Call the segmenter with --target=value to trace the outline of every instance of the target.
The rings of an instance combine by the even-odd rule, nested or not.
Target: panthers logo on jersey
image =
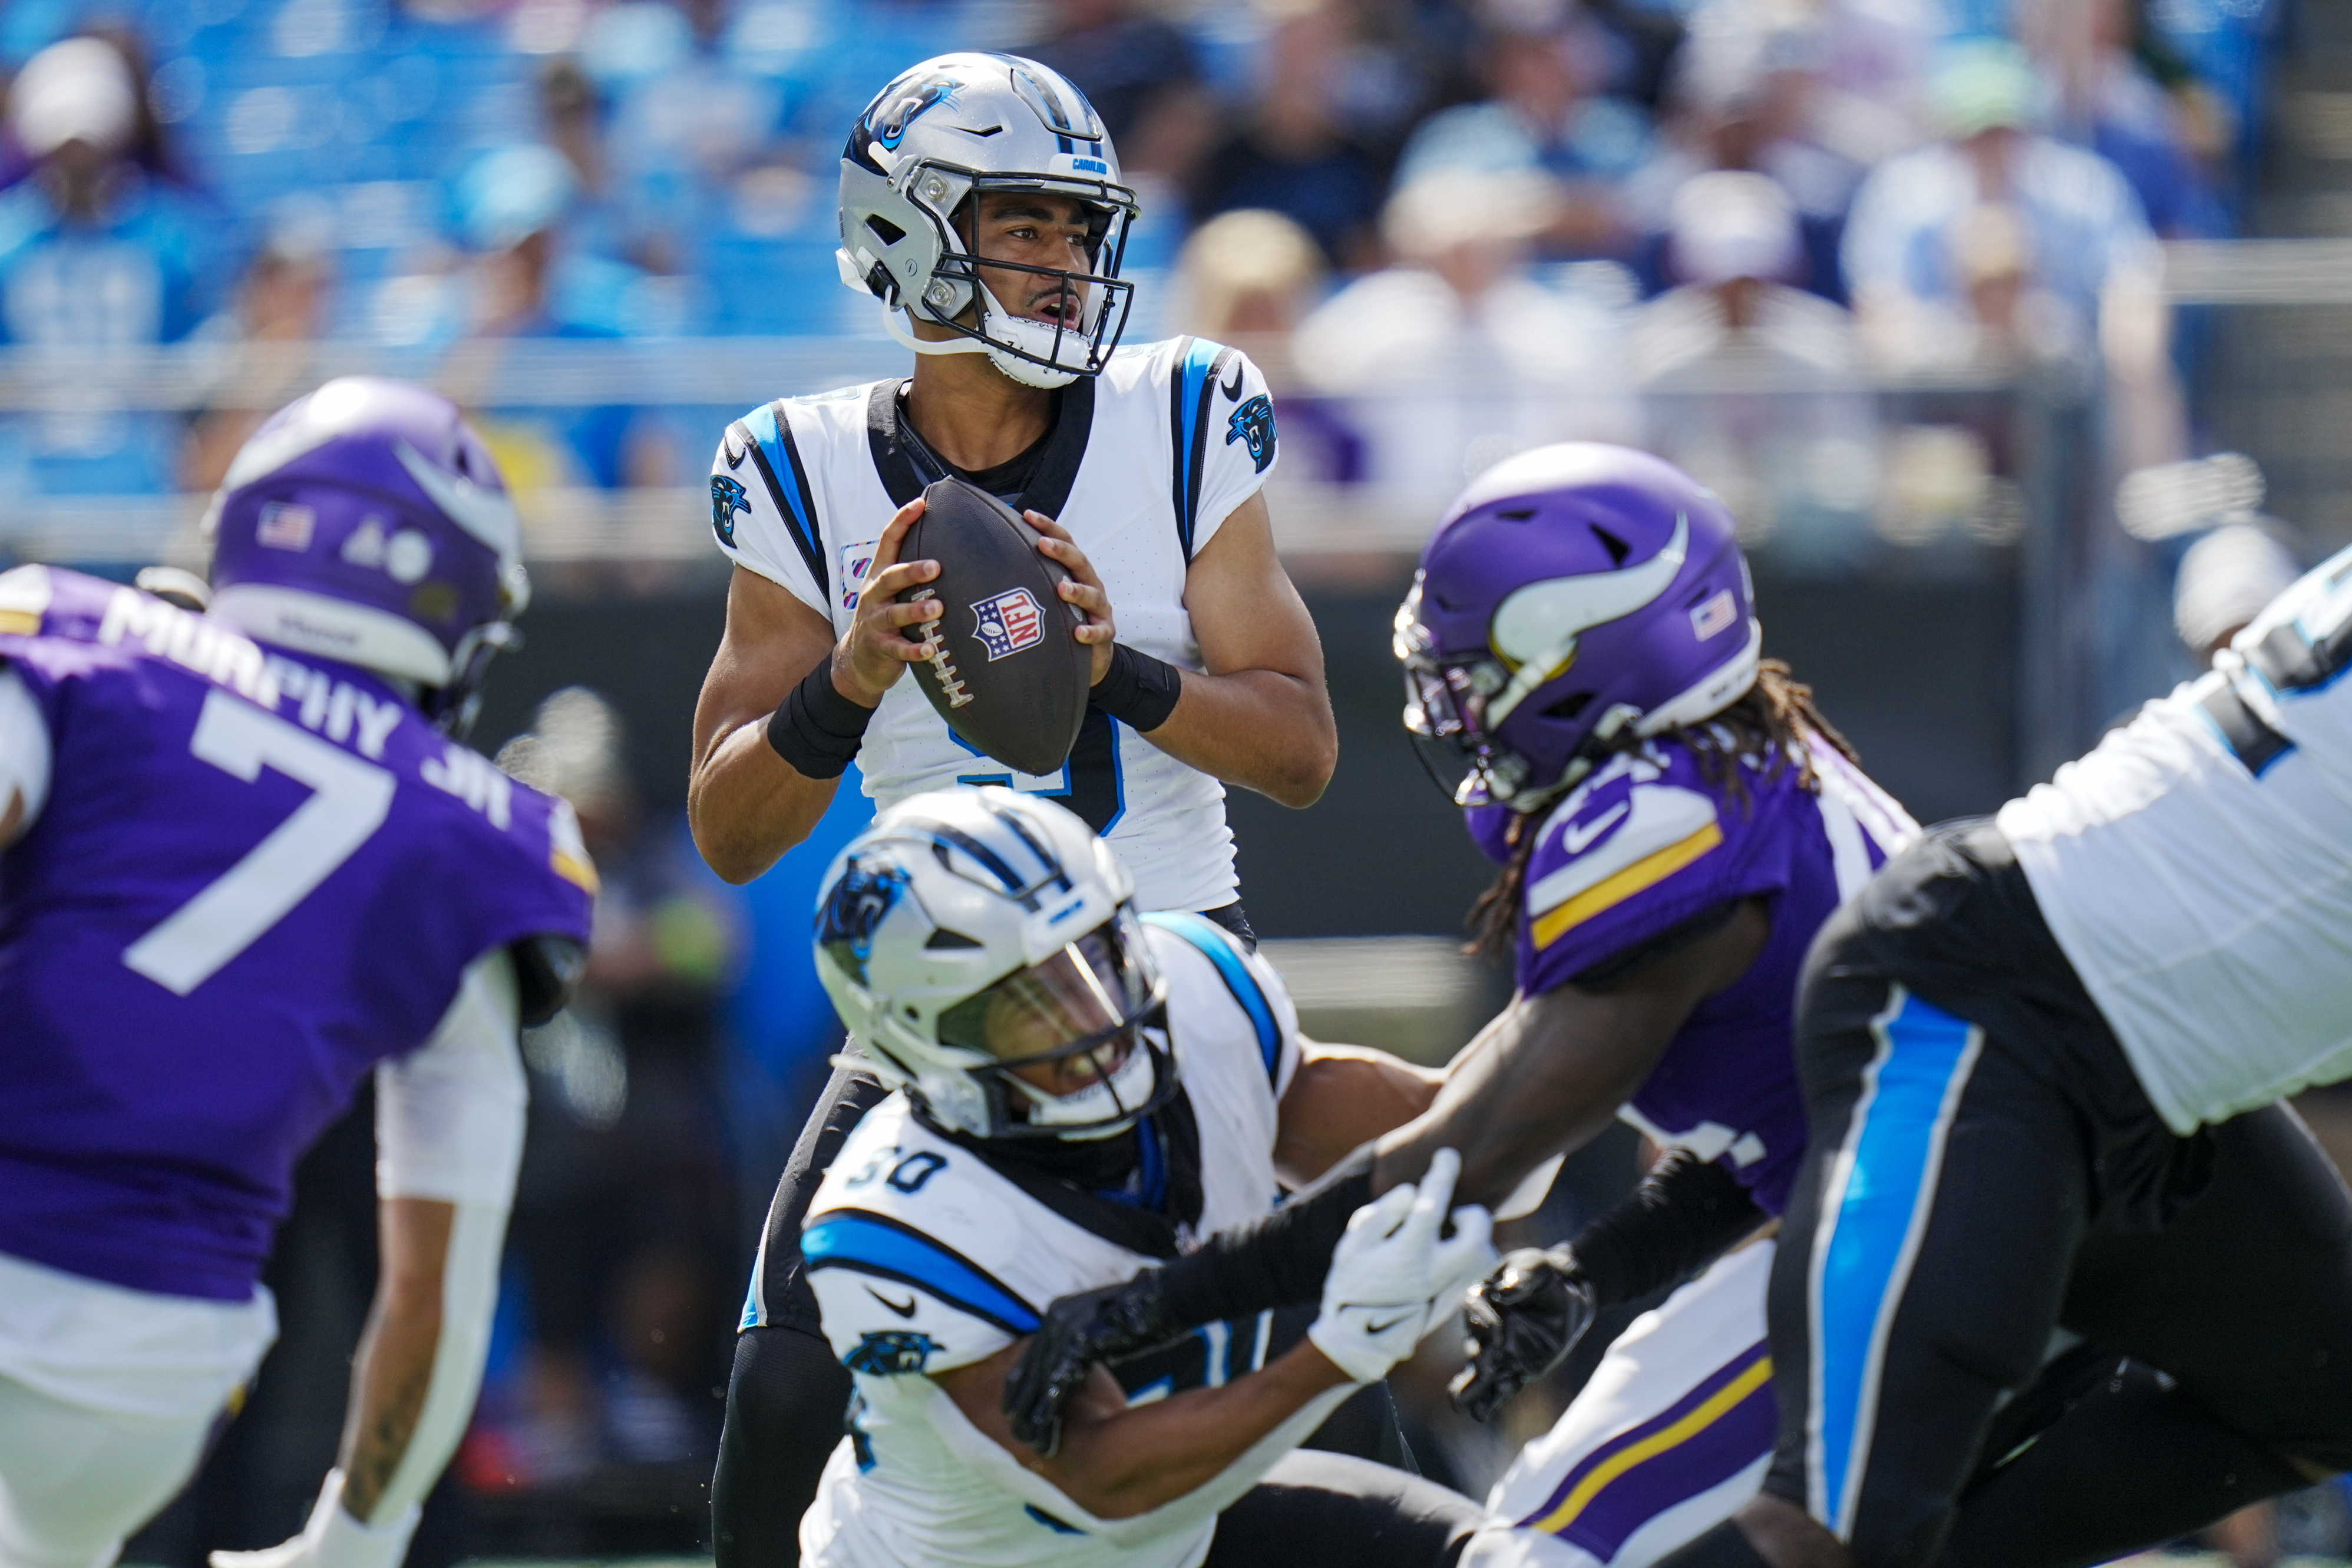
[[[1243,403],[1231,416],[1226,442],[1229,445],[1237,441],[1244,441],[1256,472],[1263,473],[1273,458],[1277,444],[1274,411],[1269,396],[1261,393]]]
[[[735,544],[735,515],[750,513],[751,507],[745,488],[739,481],[725,476],[714,476],[711,481],[712,525],[716,535],[721,544],[731,549]]]
[[[860,1343],[844,1361],[850,1370],[873,1375],[898,1375],[920,1374],[939,1345],[927,1334],[912,1331],[865,1332]]]

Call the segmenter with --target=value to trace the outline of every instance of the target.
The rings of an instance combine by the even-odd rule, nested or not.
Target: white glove
[[[1375,1381],[1409,1355],[1425,1333],[1449,1315],[1469,1285],[1485,1276],[1496,1261],[1489,1213],[1482,1207],[1467,1206],[1452,1211],[1453,1237],[1440,1237],[1461,1161],[1452,1148],[1437,1151],[1420,1183],[1392,1188],[1352,1215],[1327,1276],[1320,1314],[1307,1331],[1309,1339],[1336,1365],[1359,1384]]]
[[[338,1469],[329,1471],[304,1531],[298,1536],[271,1548],[250,1552],[212,1552],[209,1555],[210,1568],[399,1568],[421,1516],[421,1505],[411,1504],[394,1521],[376,1526],[362,1524],[342,1507],[343,1473]]]

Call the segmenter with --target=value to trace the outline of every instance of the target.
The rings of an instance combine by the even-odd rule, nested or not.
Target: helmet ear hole
[[[866,216],[866,225],[886,247],[895,246],[905,237],[906,230],[877,214]]]
[[[953,930],[941,928],[932,933],[923,946],[930,950],[980,949],[985,946],[984,943]]]

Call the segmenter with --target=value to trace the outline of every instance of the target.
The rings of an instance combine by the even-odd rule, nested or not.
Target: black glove
[[[1096,1364],[1133,1356],[1181,1337],[1191,1326],[1173,1320],[1161,1288],[1163,1270],[1152,1267],[1123,1283],[1063,1297],[1053,1302],[1003,1387],[1003,1407],[1015,1436],[1047,1458],[1058,1451],[1064,1409]]]
[[[1469,1364],[1449,1386],[1454,1406],[1482,1422],[1490,1421],[1499,1407],[1561,1362],[1591,1325],[1598,1311],[1591,1285],[1579,1275],[1573,1254],[1565,1247],[1549,1249],[1521,1249],[1506,1255],[1490,1275],[1468,1291],[1464,1308]]]

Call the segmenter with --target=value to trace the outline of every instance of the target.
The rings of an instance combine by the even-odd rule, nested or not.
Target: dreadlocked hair
[[[1795,680],[1786,662],[1768,658],[1759,663],[1756,682],[1737,701],[1707,719],[1665,732],[1691,752],[1706,782],[1746,810],[1752,803],[1748,773],[1769,781],[1784,768],[1794,768],[1799,789],[1818,793],[1820,783],[1808,742],[1823,743],[1849,761],[1860,763],[1855,748],[1820,712],[1809,685]],[[1497,962],[1507,960],[1515,943],[1527,869],[1541,834],[1539,814],[1514,815],[1508,827],[1509,857],[1495,881],[1475,901],[1465,922],[1474,934],[1463,951]],[[1644,742],[1629,736],[1620,750],[1633,749]]]

